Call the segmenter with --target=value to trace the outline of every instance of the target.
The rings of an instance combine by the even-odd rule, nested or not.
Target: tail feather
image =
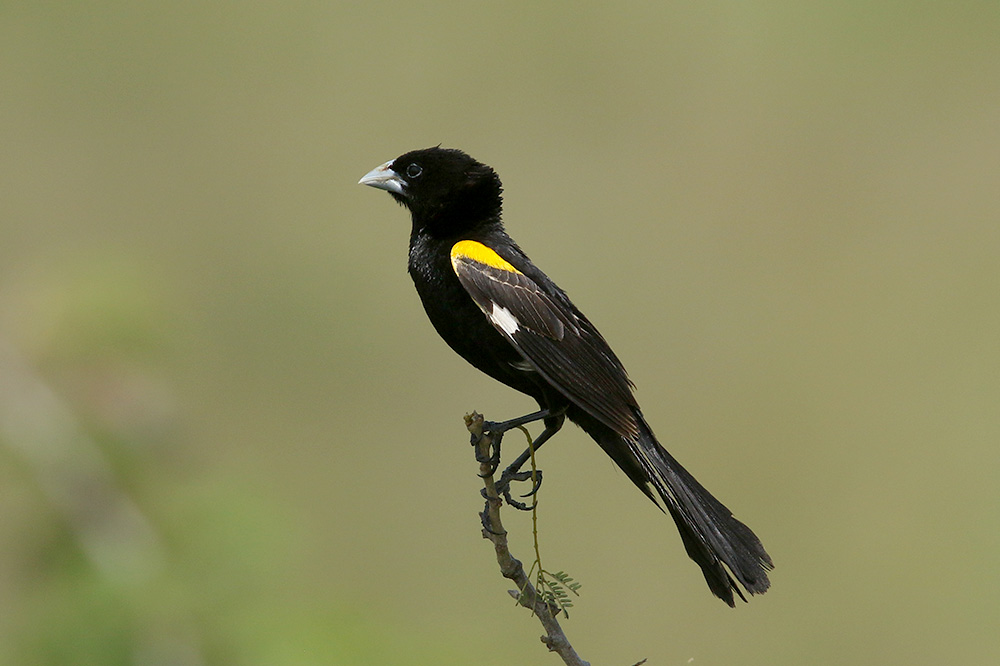
[[[688,554],[701,568],[708,583],[714,594],[733,606],[734,600],[733,591],[746,601],[736,581],[750,594],[762,594],[770,587],[767,571],[773,568],[773,562],[754,533],[745,525],[734,517],[731,511],[710,493],[659,444],[646,424],[642,422],[640,437],[637,442],[629,442],[629,446],[677,525]]]
[[[641,414],[637,414],[640,426],[639,437],[629,441],[605,427],[592,428],[590,423],[580,423],[644,493],[671,515],[679,531],[687,553],[699,565],[713,594],[731,606],[735,606],[734,593],[746,601],[740,586],[751,594],[763,594],[771,585],[766,573],[773,568],[772,560],[757,537],[746,525],[734,518],[731,511],[710,493],[659,444]]]

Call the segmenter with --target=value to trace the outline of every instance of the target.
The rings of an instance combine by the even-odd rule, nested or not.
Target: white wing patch
[[[493,324],[499,328],[506,334],[512,338],[519,329],[519,324],[515,316],[506,308],[494,302],[491,313],[487,313]]]

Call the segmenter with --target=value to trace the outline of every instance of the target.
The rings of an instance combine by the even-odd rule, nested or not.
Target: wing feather
[[[631,391],[631,385],[620,362],[594,327],[569,301],[562,292],[552,293],[494,253],[495,259],[485,256],[484,246],[479,245],[476,258],[453,250],[452,264],[461,284],[491,322],[544,378],[569,399],[626,438],[632,439],[638,436],[639,426],[635,415],[637,406]]]

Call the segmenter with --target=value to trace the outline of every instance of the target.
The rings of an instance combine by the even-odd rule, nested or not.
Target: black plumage
[[[537,268],[507,234],[501,224],[502,186],[495,171],[458,150],[431,148],[407,153],[367,174],[360,182],[386,190],[412,213],[408,269],[430,320],[441,337],[463,358],[490,376],[534,398],[548,414],[543,441],[561,428],[563,415],[586,431],[650,499],[667,509],[679,530],[688,555],[700,566],[712,592],[732,606],[735,593],[745,600],[740,586],[752,594],[764,593],[769,587],[767,572],[774,565],[756,536],[704,488],[657,442],[635,399],[625,369],[602,336],[559,287]]]

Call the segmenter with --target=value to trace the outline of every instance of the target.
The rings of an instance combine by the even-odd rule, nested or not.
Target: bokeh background
[[[570,427],[542,453],[541,542],[545,567],[566,570],[585,586],[566,628],[582,656],[597,664],[933,664],[1000,664],[1000,5],[994,2],[736,2],[350,3],[346,2],[4,2],[0,8],[0,664],[216,665],[557,663],[538,643],[538,622],[511,604],[478,523],[479,482],[461,415],[475,408],[496,419],[526,412],[534,405],[469,368],[436,338],[404,273],[409,219],[384,193],[355,185],[365,171],[407,150],[439,143],[462,148],[498,169],[505,183],[507,228],[603,331],[630,370],[645,412],[664,444],[760,534],[777,565],[770,593],[732,611],[711,597],[673,528],[582,433]],[[530,518],[508,514],[515,554],[530,557]]]

